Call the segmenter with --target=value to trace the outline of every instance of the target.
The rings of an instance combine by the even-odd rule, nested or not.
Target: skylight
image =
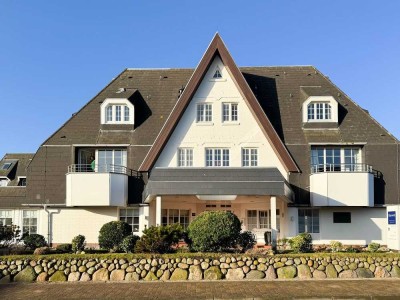
[[[1,169],[4,170],[8,170],[10,167],[12,163],[4,163]]]

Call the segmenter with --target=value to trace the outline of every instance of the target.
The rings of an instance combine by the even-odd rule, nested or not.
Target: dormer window
[[[303,123],[316,123],[321,122],[338,123],[338,102],[331,96],[311,96],[304,102],[302,106],[303,116]]]
[[[101,106],[101,124],[134,124],[134,115],[133,117],[134,107],[128,99],[106,99]]]
[[[222,75],[218,67],[214,73],[213,78],[214,79],[221,79],[222,77]]]
[[[307,109],[308,113],[307,115],[308,117],[308,121],[313,120],[331,120],[332,116],[331,110],[331,106],[329,103],[319,102],[313,102],[309,104]]]

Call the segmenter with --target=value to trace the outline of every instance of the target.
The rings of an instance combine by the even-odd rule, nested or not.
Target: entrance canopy
[[[143,194],[144,202],[150,202],[156,195],[195,195],[199,197],[206,195],[208,196],[213,195],[218,196],[227,195],[231,196],[238,195],[268,195],[281,196],[289,202],[293,201],[293,193],[288,183],[277,168],[154,168],[151,173],[150,177]],[[207,199],[207,197],[202,198]]]

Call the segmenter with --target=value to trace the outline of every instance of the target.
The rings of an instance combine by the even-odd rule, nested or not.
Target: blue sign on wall
[[[396,212],[394,211],[388,211],[388,224],[394,225],[395,223],[396,225]]]

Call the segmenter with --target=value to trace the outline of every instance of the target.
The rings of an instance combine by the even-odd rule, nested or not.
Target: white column
[[[274,246],[276,245],[277,233],[277,226],[276,207],[276,196],[271,196],[270,198],[271,216],[271,233],[272,245]]]
[[[162,225],[161,224],[161,196],[156,196],[156,226]]]

